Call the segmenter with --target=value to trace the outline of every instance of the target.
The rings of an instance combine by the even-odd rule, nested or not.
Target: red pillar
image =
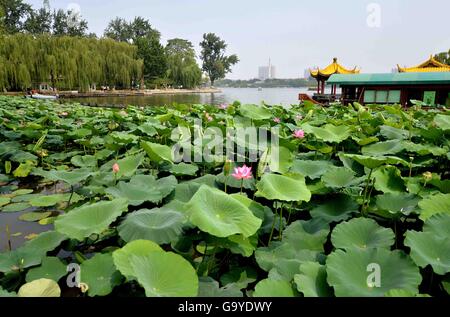
[[[321,93],[324,94],[325,92],[325,81],[322,81],[322,86]]]
[[[321,80],[317,79],[317,84],[318,82],[317,89],[317,94],[320,94],[320,81]]]

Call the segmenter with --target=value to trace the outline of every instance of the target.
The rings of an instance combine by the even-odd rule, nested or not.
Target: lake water
[[[235,101],[239,101],[243,104],[258,104],[265,103],[271,105],[290,105],[299,103],[298,97],[299,93],[308,93],[312,95],[314,92],[306,90],[308,88],[265,88],[260,91],[255,88],[220,88],[222,92],[210,94],[186,94],[164,95],[140,96],[116,97],[106,97],[67,99],[69,102],[74,101],[89,105],[101,105],[105,106],[112,105],[125,105],[148,106],[153,106],[170,105],[174,103],[197,104],[211,104],[216,105],[224,103],[231,103]]]

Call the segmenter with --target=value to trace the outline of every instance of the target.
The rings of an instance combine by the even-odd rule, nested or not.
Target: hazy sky
[[[118,16],[128,19],[138,16],[142,16],[150,20],[152,25],[161,32],[164,43],[168,39],[176,37],[188,39],[194,43],[199,54],[198,44],[204,32],[215,32],[229,44],[227,52],[237,54],[241,61],[226,78],[235,79],[249,79],[257,76],[258,66],[268,64],[269,56],[277,69],[277,77],[284,78],[303,77],[306,68],[318,66],[323,67],[329,64],[336,56],[345,67],[360,66],[363,72],[390,72],[398,63],[410,66],[418,64],[428,58],[430,54],[450,50],[450,21],[447,16],[450,9],[450,0],[381,0],[377,1],[355,0],[276,0],[111,0],[50,0],[51,8],[65,8],[74,3],[80,6],[82,15],[89,23],[90,31],[101,35],[111,19]],[[43,0],[28,0],[35,8],[40,7]],[[374,2],[378,7],[369,7]]]

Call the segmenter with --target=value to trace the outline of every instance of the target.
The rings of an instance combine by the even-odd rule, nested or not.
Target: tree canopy
[[[225,56],[227,45],[224,40],[223,40],[214,33],[208,33],[203,35],[203,40],[200,44],[202,49],[201,54],[201,58],[203,62],[203,69],[208,75],[210,79],[212,85],[214,85],[214,82],[219,79],[223,79],[227,73],[231,72],[231,67],[239,62],[237,55]]]
[[[52,87],[59,89],[72,89],[76,88],[82,91],[86,91],[94,84],[122,88],[129,88],[140,80],[142,75],[143,61],[137,58],[137,47],[126,43],[122,43],[109,39],[101,39],[61,36],[57,37],[48,35],[35,36],[19,33],[14,35],[3,35],[0,40],[0,90],[23,90],[34,87],[40,83],[45,82],[50,83]]]
[[[446,64],[450,65],[450,50],[447,52],[443,52],[436,55],[435,58],[439,61]]]
[[[183,87],[184,88],[190,88],[198,86],[201,82],[202,78],[202,72],[195,59],[195,51],[191,42],[183,39],[176,38],[168,41],[166,48],[166,52],[168,61],[168,66],[167,77],[174,85]]]

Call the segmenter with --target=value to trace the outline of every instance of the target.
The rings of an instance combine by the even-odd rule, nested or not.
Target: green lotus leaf
[[[390,126],[384,125],[380,127],[380,134],[384,137],[390,140],[395,140],[399,141],[405,139],[407,139],[410,133],[406,130],[397,128]]]
[[[425,224],[423,232],[409,231],[406,234],[405,245],[411,248],[411,257],[417,265],[423,268],[430,264],[435,272],[440,275],[443,275],[450,272],[450,234],[447,227],[450,222],[450,216],[445,214],[438,214],[427,220]]]
[[[26,213],[19,216],[19,220],[25,221],[28,222],[36,222],[43,219],[47,218],[52,215],[52,212],[29,212],[31,213]]]
[[[394,164],[392,165],[400,164],[404,166],[409,166],[408,162],[400,158],[391,156],[369,156],[353,154],[342,154],[341,152],[340,156],[354,160],[360,164],[370,169],[374,169],[383,165],[388,164]]]
[[[178,201],[186,203],[189,202],[194,195],[202,185],[194,182],[185,182],[183,183],[179,183],[175,188],[174,195],[174,199]]]
[[[118,180],[124,177],[127,178],[133,177],[131,176],[135,175],[136,171],[143,162],[144,158],[144,154],[139,154],[137,155],[131,155],[126,157],[126,158],[119,160],[116,162],[119,166],[120,169],[116,176]],[[113,172],[112,171],[112,162],[111,162],[107,165],[111,164],[109,171]]]
[[[272,118],[273,116],[271,112],[267,107],[249,104],[245,105],[243,105],[239,107],[239,111],[241,115],[247,118],[255,120],[266,120]]]
[[[374,171],[373,175],[375,179],[375,189],[376,189],[385,193],[401,193],[405,191],[405,187],[404,182],[401,176],[401,173],[399,169],[393,166],[384,166]]]
[[[294,292],[290,283],[286,281],[282,280],[265,279],[260,281],[255,287],[255,290],[252,297],[294,297]]]
[[[155,143],[147,142],[141,142],[141,148],[143,148],[150,158],[153,161],[157,163],[164,162],[162,161],[173,162],[174,157],[172,149],[168,146]]]
[[[181,256],[171,252],[151,252],[145,255],[130,255],[129,262],[134,278],[144,287],[147,297],[195,297],[198,293],[198,278],[196,272],[189,262]]]
[[[213,279],[209,277],[199,277],[199,284],[198,297],[209,297],[218,298],[223,297],[236,298],[243,297],[242,293],[236,284],[225,285],[224,287],[220,287],[219,283]]]
[[[327,257],[326,266],[328,284],[333,287],[337,297],[382,297],[387,292],[394,289],[401,289],[413,292],[418,294],[418,287],[422,280],[419,269],[413,264],[410,258],[400,251],[390,251],[384,248],[378,249],[376,248],[364,249],[351,248],[346,251],[342,250],[336,250]]]
[[[270,208],[252,200],[245,196],[240,194],[233,194],[230,196],[236,199],[247,207],[257,217],[263,221],[263,222],[259,231],[263,233],[269,233],[272,227],[274,216],[274,214]]]
[[[4,212],[8,213],[12,213],[26,210],[27,209],[31,208],[31,205],[27,203],[13,203],[2,207],[1,211]]]
[[[109,136],[115,141],[113,142],[124,144],[129,144],[138,140],[139,138],[138,136],[125,132],[120,132],[116,131],[114,132],[109,134]]]
[[[389,248],[394,244],[395,236],[391,229],[380,227],[374,220],[365,218],[356,218],[346,222],[342,223],[336,226],[331,235],[331,241],[336,248],[346,249],[355,248],[360,249],[383,248]]]
[[[245,237],[242,235],[234,235],[224,239],[225,238],[219,239],[215,243],[218,247],[228,249],[234,254],[239,254],[247,258],[252,256],[257,247],[258,243],[258,239],[256,235],[249,237]]]
[[[67,133],[67,135],[75,139],[81,139],[86,137],[92,135],[92,130],[84,128],[80,128],[82,129],[76,129]]]
[[[96,167],[97,165],[97,159],[96,157],[91,155],[87,155],[83,156],[78,155],[73,157],[72,156],[71,162],[74,166],[81,167]]]
[[[127,242],[143,239],[144,240],[151,240],[159,244],[167,244],[177,240],[180,235],[183,231],[183,226],[186,220],[185,216],[181,213],[169,207],[163,207],[150,210],[144,209],[129,215],[118,228],[119,234],[122,239]]]
[[[316,262],[307,262],[300,265],[300,274],[296,274],[294,277],[294,280],[297,286],[298,291],[302,293],[306,297],[333,297],[333,290],[327,283],[327,274],[325,266],[321,265]]]
[[[20,189],[18,190],[17,190],[11,193],[14,197],[18,196],[27,195],[33,193],[33,190],[31,189]]]
[[[0,254],[0,272],[7,273],[13,271],[18,271],[22,269],[38,265],[41,263],[43,255],[39,251],[35,250],[31,250],[26,248],[20,248],[13,251],[5,252]]]
[[[446,131],[450,130],[450,117],[449,115],[439,114],[437,115],[436,115],[433,121],[434,124],[441,129],[441,130]]]
[[[149,123],[145,123],[138,127],[138,131],[139,130],[147,135],[151,137],[156,135],[157,133],[157,131],[153,125],[154,124]]]
[[[405,148],[402,143],[397,140],[388,140],[390,141],[381,142],[367,146],[364,146],[361,151],[363,155],[372,156],[389,155],[396,154],[404,150]]]
[[[317,251],[323,251],[323,246],[325,243],[330,230],[329,231],[329,227],[319,230],[312,230],[308,225],[309,223],[305,221],[296,221],[291,224],[284,230],[283,235],[283,240],[284,242],[295,246],[299,250],[303,249]]]
[[[177,184],[177,179],[173,176],[171,176],[157,180],[151,175],[136,175],[127,183],[121,182],[115,187],[106,189],[105,192],[117,198],[125,198],[129,200],[129,204],[133,206],[138,206],[147,201],[157,203],[170,194],[175,188]]]
[[[351,196],[341,194],[332,197],[325,203],[319,205],[311,210],[310,213],[313,218],[322,219],[327,223],[338,222],[349,219],[353,213],[359,212],[359,205]]]
[[[269,200],[294,201],[303,201],[308,202],[311,198],[311,193],[307,187],[303,176],[297,174],[289,176],[274,174],[265,174],[257,184],[257,191],[255,195],[258,197],[263,197]]]
[[[447,277],[443,280],[442,285],[443,287],[447,293],[448,294],[450,295],[450,277]]]
[[[425,221],[433,216],[433,215],[443,213],[450,214],[450,194],[438,194],[429,197],[419,202],[419,207],[421,208],[420,219]]]
[[[0,197],[0,207],[2,207],[10,203],[11,199],[8,197]]]
[[[305,126],[305,130],[306,132],[314,134],[317,138],[322,140],[326,142],[335,143],[340,143],[345,140],[349,138],[352,130],[349,127],[341,125],[342,126],[337,126],[330,124],[326,124],[325,126],[321,127]]]
[[[163,249],[159,245],[152,241],[146,240],[135,240],[128,243],[123,247],[113,252],[113,260],[116,267],[121,273],[129,279],[134,279],[133,274],[134,272],[131,266],[130,261],[131,256],[134,255],[140,256],[141,255],[145,255],[151,252],[163,252]]]
[[[94,257],[83,262],[80,267],[80,279],[82,283],[86,283],[88,286],[88,295],[92,297],[95,296],[105,296],[111,293],[114,287],[120,284],[121,277],[114,264],[112,254],[96,254]]]
[[[56,282],[61,278],[67,274],[67,267],[59,258],[55,257],[46,257],[42,259],[42,263],[40,267],[33,268],[29,270],[26,276],[26,282],[31,282],[43,278],[52,280]]]
[[[416,292],[400,289],[394,289],[389,291],[383,296],[388,297],[404,298],[413,297],[430,297],[429,295],[419,294],[416,293]]]
[[[187,205],[187,211],[190,217],[190,222],[198,227],[203,231],[218,237],[227,237],[236,234],[241,234],[247,237],[254,235],[261,226],[262,221],[253,215],[253,214],[245,205],[221,191],[213,188],[206,185],[202,185],[192,198]]]
[[[443,156],[447,154],[449,152],[447,147],[443,148],[435,146],[430,146],[429,144],[423,145],[425,144],[416,144],[412,142],[403,141],[403,145],[407,152],[412,152],[416,153],[421,156],[425,156],[431,154],[435,156]]]
[[[48,207],[53,206],[63,201],[64,201],[64,195],[50,195],[46,196],[38,196],[30,200],[30,204],[34,207]]]
[[[105,201],[89,205],[87,204],[72,210],[69,213],[59,216],[55,223],[55,227],[57,231],[66,235],[71,238],[76,239],[80,241],[94,233],[99,234],[106,230],[111,223],[125,211],[128,209],[128,200],[120,198],[112,201]]]
[[[376,196],[376,204],[379,209],[387,211],[393,214],[403,214],[408,216],[412,213],[418,208],[418,204],[421,199],[417,196],[413,194],[403,193],[386,193],[388,194],[380,195]]]
[[[48,279],[38,279],[26,284],[22,285],[18,292],[18,297],[61,297],[61,290],[59,286],[55,281]]]
[[[15,177],[24,178],[29,176],[33,169],[33,168],[35,165],[32,161],[28,161],[24,163],[20,163],[19,167],[16,167],[18,168],[14,170],[13,174]]]
[[[88,169],[78,169],[70,171],[56,170],[47,171],[37,169],[33,170],[33,174],[44,177],[54,181],[63,181],[72,186],[73,186],[86,180],[90,176],[92,175],[92,171]]]
[[[182,175],[195,176],[198,170],[199,169],[197,165],[192,164],[180,163],[181,164],[172,165],[170,172],[175,175]]]
[[[279,173],[283,174],[288,172],[291,167],[293,163],[293,155],[291,151],[287,148],[282,146],[277,146],[279,147],[272,146],[269,154],[267,158],[269,168],[272,173]]]
[[[299,173],[311,179],[317,179],[322,177],[322,175],[326,174],[329,169],[333,166],[331,162],[327,161],[319,161],[299,160],[295,160],[291,169],[291,171],[295,173]]]
[[[13,292],[8,292],[5,290],[3,290],[0,286],[0,298],[6,298],[11,297],[9,298],[16,297],[17,297],[17,294]]]
[[[334,188],[339,188],[348,187],[355,184],[357,180],[355,177],[355,172],[345,167],[332,167],[322,176],[322,180],[326,185],[327,187]]]

